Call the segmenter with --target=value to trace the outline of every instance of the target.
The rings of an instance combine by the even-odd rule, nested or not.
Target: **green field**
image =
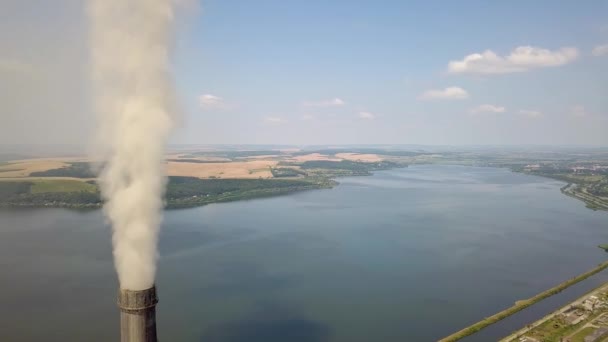
[[[75,180],[33,180],[31,189],[31,193],[38,193],[61,192],[78,192],[82,191],[89,192],[94,192],[98,189],[95,185]]]
[[[29,193],[31,188],[32,184],[31,182],[17,181],[0,181],[0,199],[5,199],[17,195],[22,194]]]
[[[570,325],[562,319],[557,317],[548,320],[533,330],[532,333],[526,335],[542,341],[553,342],[560,342],[561,338],[570,334],[580,327],[580,325]]]
[[[67,180],[49,179],[47,180],[32,179],[25,181],[0,181],[0,206],[7,207],[55,207],[78,208],[95,208],[101,206],[101,200],[97,188],[94,184],[87,183],[75,180]]]
[[[71,162],[69,166],[56,169],[52,169],[44,171],[34,172],[30,173],[30,177],[61,177],[84,178],[95,178],[96,176],[95,172],[93,172],[89,163],[83,162]]]
[[[572,337],[570,340],[572,342],[584,342],[584,338],[588,335],[592,333],[596,328],[591,327],[587,327],[585,328],[584,328],[580,331],[574,335]]]

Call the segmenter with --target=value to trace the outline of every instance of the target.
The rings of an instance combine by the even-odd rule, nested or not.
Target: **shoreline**
[[[571,301],[567,304],[548,314],[530,324],[525,327],[518,330],[503,338],[498,341],[500,342],[512,342],[516,339],[520,337],[549,320],[569,309],[574,305],[583,301],[588,297],[604,290],[608,291],[608,282],[606,282],[588,291],[579,297]]]
[[[307,185],[303,185],[287,188],[273,188],[273,187],[250,190],[241,192],[229,192],[219,195],[215,195],[211,198],[202,195],[194,197],[188,197],[166,201],[163,210],[170,210],[194,208],[216,203],[222,203],[273,197],[284,196],[294,193],[315,190],[330,189],[340,184],[336,180],[329,179],[325,182],[311,182]],[[95,203],[71,203],[55,201],[54,202],[42,203],[0,203],[0,208],[30,209],[53,208],[73,210],[95,210],[103,208],[103,202]]]
[[[566,289],[571,286],[580,282],[608,268],[608,261],[605,261],[594,268],[573,278],[567,280],[530,298],[516,301],[514,305],[499,312],[489,317],[487,317],[464,328],[439,340],[439,342],[450,342],[457,341],[463,338],[474,334],[481,330],[531,306]]]
[[[567,184],[560,188],[560,192],[565,195],[576,199],[585,203],[588,209],[595,210],[608,211],[608,204],[602,199],[587,193],[583,195],[573,191],[573,188],[580,185],[575,183],[569,182],[557,177],[552,177],[549,175],[530,173],[517,170],[504,166],[480,165],[442,163],[415,163],[404,166],[398,166],[378,169],[371,172],[342,175],[330,172],[320,181],[318,177],[300,178],[298,180],[310,181],[310,186],[305,186],[300,189],[286,189],[288,190],[270,188],[264,189],[259,189],[260,193],[256,194],[247,193],[237,194],[229,194],[223,198],[218,198],[210,200],[203,200],[187,202],[179,201],[173,201],[173,203],[166,203],[164,210],[170,210],[192,208],[214,203],[222,203],[243,200],[248,200],[278,196],[282,196],[297,192],[313,190],[330,189],[341,184],[335,179],[350,177],[372,176],[378,171],[391,170],[395,169],[427,165],[475,167],[505,169],[509,170],[514,173],[518,173],[529,176],[534,176],[566,182]],[[0,208],[30,208],[34,209],[39,208],[58,208],[78,210],[95,210],[103,207],[103,203],[85,203],[79,204],[55,202],[40,204],[18,203],[0,203]],[[35,177],[35,180],[47,180],[66,179],[83,181],[88,179],[83,179],[48,177]],[[19,181],[26,182],[32,178],[18,178],[4,179],[0,178],[0,182],[5,181]],[[284,180],[288,180],[292,178],[284,178]],[[282,178],[271,178],[277,180]],[[233,178],[225,178],[228,180]],[[238,178],[234,180],[242,180]]]
[[[574,183],[569,183],[559,190],[565,195],[579,200],[585,203],[587,208],[595,211],[596,210],[608,211],[608,203],[604,202],[604,200],[588,193],[584,189],[581,191],[577,191],[577,188],[581,185]]]

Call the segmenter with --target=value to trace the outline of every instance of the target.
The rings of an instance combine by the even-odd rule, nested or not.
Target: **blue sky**
[[[354,144],[608,144],[608,1],[201,1],[197,11],[190,7],[180,15],[175,53],[175,83],[183,114],[172,143]],[[32,35],[21,40],[37,45],[45,60],[36,57],[35,49],[15,45],[9,36],[0,34],[0,44],[11,48],[0,50],[0,61],[21,61],[24,65],[47,64],[49,55],[56,71],[63,68],[84,68],[80,62],[86,56],[86,18],[77,16],[82,4],[74,0],[58,1],[59,5],[43,9],[14,2],[12,20],[0,23],[0,30],[22,31],[26,26]],[[60,49],[48,43],[49,38],[76,42]],[[59,142],[82,137],[64,133],[51,137]],[[71,109],[83,117],[87,116],[86,103]],[[74,84],[70,94],[78,94],[82,81],[63,80]],[[70,108],[61,108],[61,121],[70,119]],[[87,120],[71,118],[71,122],[91,127]],[[20,127],[13,113],[11,131]],[[51,13],[53,16],[40,18],[40,13]],[[4,108],[4,112],[16,113],[14,108]]]

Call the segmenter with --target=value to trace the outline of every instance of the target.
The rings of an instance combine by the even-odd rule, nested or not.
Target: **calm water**
[[[285,342],[432,341],[584,271],[605,260],[607,255],[595,246],[608,241],[608,213],[587,210],[582,203],[559,193],[561,182],[513,173],[501,169],[446,166],[418,166],[405,169],[378,172],[375,176],[342,179],[339,187],[274,198],[210,205],[199,208],[167,212],[160,242],[158,326],[161,341]],[[81,212],[58,209],[0,211],[0,341],[117,341],[118,313],[115,304],[116,281],[111,260],[110,234],[99,211]],[[467,340],[491,342],[607,280],[604,272]]]

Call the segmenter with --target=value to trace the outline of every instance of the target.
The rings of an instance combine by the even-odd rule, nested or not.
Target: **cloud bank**
[[[487,50],[481,53],[476,53],[465,56],[461,61],[450,61],[448,65],[448,72],[454,74],[502,74],[518,72],[523,72],[538,68],[560,66],[572,62],[578,58],[579,54],[578,49],[571,47],[565,47],[553,51],[537,47],[529,46],[521,46],[516,48],[507,56],[500,56],[491,50]]]
[[[420,95],[419,98],[421,100],[457,100],[468,99],[469,95],[466,90],[459,87],[449,87],[439,90],[433,89],[435,90],[429,90]]]
[[[204,109],[223,109],[227,108],[227,105],[222,97],[210,94],[204,94],[200,96],[199,97],[199,102],[200,106]]]
[[[470,112],[471,114],[490,113],[502,113],[506,111],[506,108],[501,106],[497,106],[488,104],[483,104],[478,106],[471,109]]]
[[[599,57],[608,55],[608,44],[603,44],[605,45],[599,45],[594,47],[592,51],[592,55],[596,57]]]

